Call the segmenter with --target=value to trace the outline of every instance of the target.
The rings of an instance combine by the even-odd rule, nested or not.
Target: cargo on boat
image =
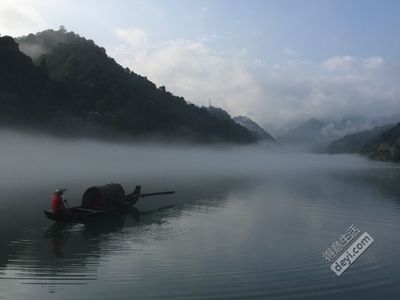
[[[106,214],[126,209],[134,205],[141,198],[152,196],[169,194],[173,194],[174,191],[159,192],[153,193],[141,193],[141,186],[137,185],[135,189],[132,193],[126,194],[121,184],[112,183],[101,186],[96,186],[88,188],[84,193],[82,197],[81,206],[71,207],[67,206],[66,210],[61,213],[55,213],[50,209],[44,211],[46,217],[52,220],[62,222],[70,222],[79,221]]]

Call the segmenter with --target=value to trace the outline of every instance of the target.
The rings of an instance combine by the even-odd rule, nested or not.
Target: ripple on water
[[[65,295],[70,291],[67,286],[78,285],[83,294],[99,298],[111,295],[116,299],[136,295],[141,299],[167,298],[172,299],[341,299],[365,299],[375,291],[395,290],[400,267],[397,232],[399,228],[400,210],[396,202],[365,195],[359,197],[367,201],[353,200],[349,197],[335,200],[336,195],[321,188],[315,193],[295,189],[289,192],[291,185],[283,185],[281,191],[279,186],[262,187],[253,195],[247,191],[227,193],[216,198],[212,197],[185,204],[166,213],[143,217],[138,225],[128,218],[119,223],[112,222],[112,229],[106,224],[100,229],[80,224],[57,231],[43,236],[43,229],[39,232],[29,231],[26,238],[16,239],[6,244],[9,248],[6,267],[0,269],[0,278],[27,285],[66,286]],[[339,278],[329,268],[329,263],[322,258],[322,251],[343,232],[331,228],[339,228],[343,231],[353,223],[372,234],[376,243]],[[354,193],[354,183],[346,187]]]

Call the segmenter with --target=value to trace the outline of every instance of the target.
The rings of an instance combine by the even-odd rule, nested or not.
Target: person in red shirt
[[[52,200],[51,198],[51,203],[52,209],[55,214],[59,214],[68,213],[68,209],[65,207],[63,198],[62,197],[63,192],[64,194],[65,189],[57,189],[54,194]]]

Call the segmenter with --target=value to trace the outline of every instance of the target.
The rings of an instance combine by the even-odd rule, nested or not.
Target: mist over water
[[[297,154],[287,151],[283,148],[269,149],[263,146],[230,146],[172,145],[152,143],[114,143],[77,139],[60,139],[52,138],[42,135],[31,135],[10,131],[0,131],[0,180],[0,184],[4,187],[11,187],[30,184],[39,185],[47,185],[54,184],[58,186],[70,181],[77,182],[103,182],[125,180],[129,177],[134,182],[140,181],[165,182],[173,183],[195,178],[201,178],[205,180],[215,180],[216,178],[249,176],[253,177],[278,175],[282,173],[310,172],[343,169],[353,169],[379,167],[385,164],[368,161],[362,157],[342,155],[341,156],[317,155],[303,153]]]
[[[131,299],[134,294],[137,299],[223,299],[364,299],[395,299],[399,292],[400,261],[397,255],[400,245],[400,190],[398,186],[400,171],[397,165],[371,161],[359,156],[294,153],[282,148],[269,149],[264,146],[230,146],[170,145],[155,143],[110,143],[91,140],[63,139],[4,130],[0,134],[0,208],[3,213],[0,224],[0,299],[7,299],[93,299]],[[171,205],[175,207],[134,219],[134,211],[88,223],[69,225],[54,224],[45,218],[42,211],[47,208],[53,190],[58,187],[68,188],[66,195],[72,205],[79,205],[82,194],[87,187],[111,182],[121,183],[128,192],[140,183],[144,193],[176,189],[176,194],[163,197],[145,198],[136,205],[143,212]],[[376,241],[339,279],[329,268],[329,263],[323,259],[322,253],[352,223],[371,234]]]

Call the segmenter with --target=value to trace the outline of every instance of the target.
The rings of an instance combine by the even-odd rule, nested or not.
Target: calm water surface
[[[312,166],[255,176],[241,175],[213,178],[173,178],[166,182],[154,182],[149,178],[142,182],[144,189],[150,192],[172,187],[178,191],[176,195],[140,200],[138,210],[144,212],[170,205],[174,207],[138,217],[137,209],[83,224],[65,225],[55,224],[45,219],[41,209],[48,207],[48,196],[55,185],[43,183],[36,187],[30,181],[20,186],[3,186],[0,194],[2,215],[0,222],[0,299],[326,299],[400,299],[400,170],[394,165],[377,165],[371,162],[361,168],[316,168]],[[339,278],[332,271],[321,253],[353,223],[363,231],[368,231],[376,242]],[[79,196],[87,184],[70,179],[65,185],[70,191],[67,196],[73,204],[79,203]],[[133,188],[135,183],[129,178],[120,178],[125,187]],[[344,158],[336,157],[337,163]]]

